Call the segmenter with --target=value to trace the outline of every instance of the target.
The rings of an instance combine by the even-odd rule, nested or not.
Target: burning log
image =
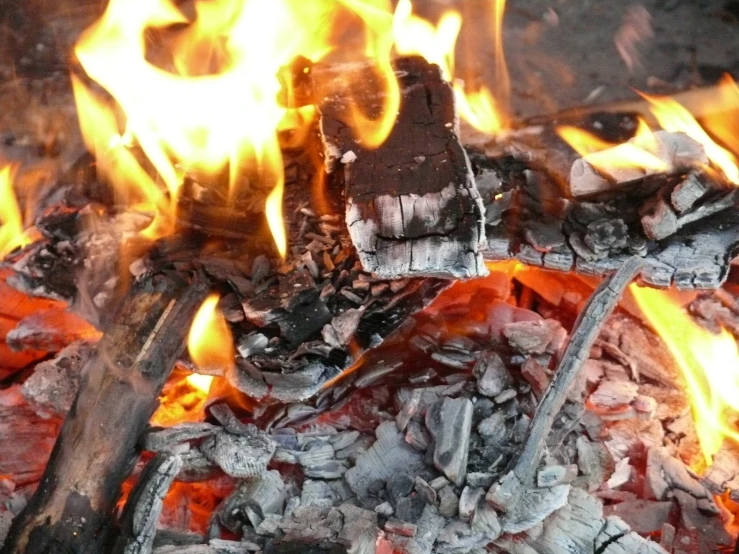
[[[346,223],[364,269],[386,278],[409,276],[437,276],[465,278],[487,274],[480,251],[480,244],[484,237],[482,204],[472,174],[469,160],[459,141],[452,88],[441,76],[440,69],[419,57],[397,59],[394,64],[401,92],[400,107],[393,128],[385,141],[375,150],[364,146],[362,138],[352,131],[351,120],[354,101],[374,119],[385,97],[373,86],[373,66],[319,66],[312,69],[312,96],[316,99],[321,116],[320,125],[327,170],[346,187]],[[336,82],[363,83],[363,89],[353,97]]]
[[[81,389],[66,419],[38,489],[26,508],[15,520],[2,550],[3,554],[20,553],[48,553],[68,550],[83,553],[104,552],[112,530],[111,516],[120,492],[120,486],[136,458],[136,444],[156,407],[159,392],[182,350],[191,318],[208,292],[205,283],[198,280],[191,284],[174,274],[150,275],[136,283],[124,301],[97,347],[95,355],[85,364]]]

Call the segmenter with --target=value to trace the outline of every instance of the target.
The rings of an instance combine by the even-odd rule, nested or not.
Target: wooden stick
[[[589,355],[591,347],[606,320],[612,313],[625,289],[640,271],[643,263],[642,258],[635,256],[627,260],[617,272],[602,282],[592,295],[576,322],[568,345],[557,367],[554,378],[541,400],[529,427],[525,441],[512,469],[490,488],[486,496],[487,501],[497,508],[507,512],[517,503],[521,496],[521,491],[533,484],[533,479],[539,464],[547,438],[557,415],[561,409],[571,388]]]
[[[157,397],[182,350],[191,319],[207,294],[207,284],[198,277],[193,283],[168,275],[158,274],[148,276],[136,284],[125,299],[97,347],[96,353],[84,367],[80,391],[65,421],[38,489],[23,512],[16,517],[1,552],[5,554],[57,554],[61,552],[80,554],[98,554],[109,551],[106,546],[111,537],[113,514],[123,482],[137,459],[136,443],[157,406]]]

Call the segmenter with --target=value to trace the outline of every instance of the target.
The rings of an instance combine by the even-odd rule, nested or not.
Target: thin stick
[[[557,368],[553,380],[541,400],[529,427],[524,444],[512,469],[490,488],[485,499],[497,508],[507,512],[519,501],[521,490],[531,485],[542,455],[546,439],[557,415],[561,409],[571,388],[589,355],[593,343],[598,336],[603,325],[615,308],[625,289],[640,271],[643,264],[642,258],[635,256],[626,261],[616,273],[604,280],[591,296],[576,322],[569,343]]]

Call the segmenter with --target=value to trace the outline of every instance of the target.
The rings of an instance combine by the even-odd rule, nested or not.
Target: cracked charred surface
[[[350,126],[355,104],[371,119],[377,119],[382,109],[383,97],[373,85],[373,69],[369,65],[317,67],[313,71],[313,93],[318,102],[321,115],[321,132],[326,158],[326,167],[335,179],[343,180],[346,197],[346,221],[364,269],[387,278],[402,276],[435,276],[464,278],[487,274],[480,251],[480,243],[484,240],[483,207],[472,174],[469,160],[457,137],[453,90],[443,79],[438,66],[431,65],[421,58],[399,58],[394,65],[401,87],[401,104],[393,129],[382,145],[374,149],[366,147]],[[361,90],[349,94],[346,86],[335,84],[339,81],[363,83]],[[339,79],[339,74],[349,71],[351,77]]]

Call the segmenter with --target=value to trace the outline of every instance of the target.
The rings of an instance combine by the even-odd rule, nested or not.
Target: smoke
[[[622,20],[621,24],[614,37],[614,42],[620,56],[632,74],[638,68],[642,67],[638,49],[641,44],[654,36],[651,16],[644,6],[640,5],[632,5],[626,11]]]

